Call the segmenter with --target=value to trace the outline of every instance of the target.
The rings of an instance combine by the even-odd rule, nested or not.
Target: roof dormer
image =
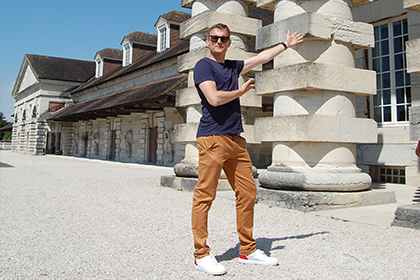
[[[157,27],[158,39],[157,46],[157,50],[158,52],[162,52],[169,48],[170,46],[170,33],[169,26],[167,22],[161,22]]]
[[[133,60],[132,61],[133,48],[132,44],[129,39],[125,38],[124,39],[122,43],[123,51],[123,67],[125,67],[131,65]]]
[[[174,43],[174,41],[179,41],[179,34],[180,24],[191,17],[191,15],[186,13],[176,11],[172,11],[167,13],[160,16],[157,21],[155,25],[157,32],[158,36],[157,41],[157,51],[162,52],[170,48]]]
[[[116,67],[120,67],[123,55],[121,50],[115,49],[107,48],[97,52],[94,59],[95,59],[96,65],[95,77],[98,78],[102,77],[103,75],[116,68]]]
[[[121,44],[123,48],[123,67],[128,66],[134,63],[143,57],[151,53],[152,52],[156,52],[156,47],[157,35],[136,31],[132,33],[125,36],[122,41]]]

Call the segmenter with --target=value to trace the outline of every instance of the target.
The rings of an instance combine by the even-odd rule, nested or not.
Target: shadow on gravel
[[[328,234],[330,232],[326,231],[322,231],[322,232],[313,233],[309,234],[293,236],[291,236],[280,238],[257,238],[256,240],[257,248],[263,251],[269,256],[270,256],[270,251],[275,250],[279,250],[285,248],[285,246],[277,246],[273,248],[272,247],[273,243],[277,241],[280,241],[294,239],[303,239],[318,235],[324,234]],[[227,250],[224,254],[217,256],[216,257],[216,258],[218,262],[225,261],[229,261],[238,257],[239,253],[240,242],[233,248],[231,248]]]

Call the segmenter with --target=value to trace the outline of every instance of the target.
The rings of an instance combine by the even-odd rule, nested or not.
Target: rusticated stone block
[[[180,38],[187,39],[194,34],[207,32],[209,28],[215,24],[219,23],[223,23],[229,26],[231,33],[235,33],[247,36],[251,38],[255,38],[258,29],[262,27],[262,22],[259,20],[232,14],[227,14],[214,11],[206,11],[202,13],[193,17],[186,21],[181,24],[180,33]]]
[[[256,73],[256,94],[261,95],[271,95],[275,93],[299,90],[310,90],[314,89],[321,90],[326,90],[353,93],[357,95],[376,95],[376,72],[374,71],[351,68],[332,66],[307,62],[302,64],[291,65],[262,72],[263,73]]]
[[[189,87],[187,88],[181,89],[177,91],[176,102],[176,107],[186,107],[192,105],[200,105],[201,101],[196,88],[194,87]]]
[[[275,22],[272,24],[264,27],[259,30],[256,42],[256,49],[259,50],[265,49],[278,44],[286,39],[287,30],[298,31],[304,35],[306,39],[330,40],[332,39],[353,45],[357,49],[370,48],[374,46],[373,25],[365,23],[349,21],[338,18],[332,18],[321,14],[313,13],[303,13],[284,20]]]
[[[420,39],[415,39],[407,42],[406,44],[407,68],[407,72],[409,73],[416,74],[420,74],[420,62],[419,58],[420,50]]]
[[[248,144],[258,144],[262,142],[256,140],[255,138],[254,129],[254,125],[246,125],[244,124],[243,126],[244,130],[245,131],[241,133],[241,135],[244,139],[245,138]]]
[[[376,121],[369,119],[347,118],[331,116],[313,115],[299,115],[297,116],[283,116],[267,118],[259,118],[255,120],[255,136],[257,141],[266,142],[279,142],[288,141],[299,142],[303,141],[308,142],[365,143],[377,143],[377,138],[376,134],[377,126]]]
[[[404,0],[403,5],[404,9],[412,10],[413,11],[420,12],[420,1],[418,0]]]
[[[262,96],[259,96],[255,94],[255,90],[253,89],[252,89],[242,96],[240,98],[240,103],[242,107],[248,107],[250,108],[255,107],[259,108],[262,107]]]
[[[189,123],[187,124],[180,124],[176,126],[175,133],[175,140],[178,142],[195,142],[196,140],[196,136],[198,127],[198,123]]]
[[[420,106],[414,106],[416,107],[411,107],[409,113],[410,111],[410,140],[420,141]]]

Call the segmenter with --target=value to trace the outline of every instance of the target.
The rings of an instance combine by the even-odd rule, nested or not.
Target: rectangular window
[[[405,184],[405,169],[406,168],[402,167],[378,166],[377,169],[377,172],[378,175],[377,182],[384,183]]]
[[[98,78],[102,76],[103,74],[103,64],[101,59],[97,59],[96,62],[96,78]]]
[[[159,50],[157,51],[161,52],[167,49],[168,48],[167,35],[168,37],[167,28],[165,24],[164,26],[160,27],[159,30],[159,41],[160,39]]]
[[[378,124],[382,125],[400,123],[408,123],[408,111],[411,104],[411,86],[410,75],[406,70],[406,55],[405,44],[408,40],[408,23],[406,18],[391,21],[374,26],[375,47],[369,50],[369,69],[377,71],[377,95],[371,97],[371,108],[370,115]]]
[[[124,58],[124,65],[122,66],[126,66],[130,65],[132,60],[131,59],[131,47],[129,43],[128,43],[123,46]]]

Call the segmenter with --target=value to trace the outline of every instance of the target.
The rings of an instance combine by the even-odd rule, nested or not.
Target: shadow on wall
[[[367,153],[372,157],[367,160],[367,161],[370,166],[369,169],[369,174],[372,178],[372,182],[378,182],[378,176],[377,172],[378,172],[377,166],[382,166],[386,164],[383,162],[379,162],[380,156],[382,152],[384,139],[383,134],[378,134],[377,137],[377,143],[373,144],[376,148],[374,152],[370,153]]]

